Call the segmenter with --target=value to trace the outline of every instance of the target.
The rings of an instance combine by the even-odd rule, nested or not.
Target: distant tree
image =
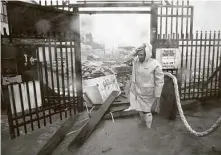
[[[94,42],[92,33],[86,33],[82,38],[83,42],[86,44],[91,45],[93,49],[104,49],[104,45],[96,43],[97,42]]]
[[[91,33],[87,33],[85,36],[85,42],[86,44],[90,44],[90,46],[93,42],[93,37]]]

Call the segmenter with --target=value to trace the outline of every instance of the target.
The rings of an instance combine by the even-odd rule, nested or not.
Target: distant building
[[[7,34],[8,36],[9,34],[8,19],[7,12],[7,8],[6,6],[7,0],[3,1],[4,0],[1,0],[1,35],[5,34],[4,33],[4,28]],[[28,2],[26,3],[39,4],[34,0],[19,0],[21,1]]]
[[[135,50],[135,47],[133,46],[123,45],[119,45],[118,48],[118,52],[119,58],[125,58],[125,56],[129,55],[131,53]]]
[[[6,2],[5,1],[1,1],[1,33],[3,36],[4,32],[4,28],[6,32],[8,34],[9,34],[8,23],[7,11],[6,6]]]

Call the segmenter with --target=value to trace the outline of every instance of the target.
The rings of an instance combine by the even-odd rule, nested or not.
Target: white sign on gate
[[[2,77],[2,85],[8,85],[14,83],[21,83],[22,81],[21,75],[15,75],[17,76],[9,77]]]
[[[35,91],[33,86],[33,82],[31,81],[30,81],[27,83],[16,84],[9,86],[8,85],[9,96],[11,107],[12,114],[15,114],[14,108],[16,111],[16,113],[20,113],[24,110],[25,111],[31,109],[29,108],[33,109],[37,108],[41,106],[42,106],[41,95],[40,83],[37,81],[33,81],[35,82],[36,92],[36,96],[37,102],[36,104],[35,97]],[[29,87],[29,99],[28,98],[27,87]],[[15,108],[13,105],[13,99],[15,102]],[[21,92],[20,92],[19,87],[20,84],[21,86]],[[22,111],[22,101],[23,103],[23,107],[24,109]],[[22,99],[20,96],[21,94],[19,93],[23,93],[22,94]],[[14,88],[9,88],[12,87]],[[12,92],[13,89],[13,94]],[[30,99],[30,101],[28,100]],[[30,106],[29,103],[30,102]],[[36,106],[37,104],[37,107]]]
[[[116,90],[117,91],[121,92],[119,85],[115,76],[116,75],[107,75],[109,76],[104,76],[92,79],[86,80],[83,81],[83,91],[89,93],[91,92],[87,92],[87,90],[89,87],[93,87],[95,88],[95,85],[98,90],[100,94],[102,101],[103,103],[106,100],[111,93],[111,92]],[[91,95],[89,94],[88,94],[89,96]],[[95,91],[97,90],[93,90]]]
[[[181,60],[181,51],[177,48],[160,48],[156,49],[156,58],[162,65],[163,69],[177,69],[179,67]]]

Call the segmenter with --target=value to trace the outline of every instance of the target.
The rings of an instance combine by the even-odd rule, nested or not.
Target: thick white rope
[[[202,132],[198,132],[192,129],[190,125],[188,123],[185,117],[181,106],[179,93],[177,81],[176,77],[170,73],[165,72],[164,75],[168,76],[169,77],[173,80],[175,92],[176,102],[179,113],[182,121],[187,129],[190,133],[195,135],[196,136],[201,137],[206,136],[212,133],[218,129],[220,127],[221,123],[221,115],[219,118],[212,127],[207,130]]]

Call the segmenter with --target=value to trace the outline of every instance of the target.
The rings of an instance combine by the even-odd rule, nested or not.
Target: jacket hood
[[[146,56],[144,62],[149,60],[152,56],[152,45],[148,43],[144,43],[136,49],[137,51],[140,50],[145,50],[146,54]]]

